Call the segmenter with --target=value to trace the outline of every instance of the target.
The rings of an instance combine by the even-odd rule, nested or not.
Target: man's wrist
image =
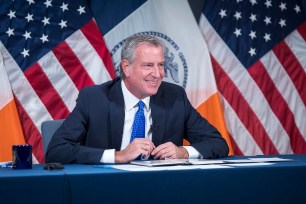
[[[179,147],[181,153],[179,154],[181,155],[179,159],[188,159],[189,158],[189,154],[187,150],[183,147]]]

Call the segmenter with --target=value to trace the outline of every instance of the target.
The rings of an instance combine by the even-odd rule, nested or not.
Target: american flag
[[[115,76],[114,68],[112,62],[111,57],[105,45],[102,34],[96,24],[92,16],[86,1],[80,0],[0,0],[0,53],[3,57],[4,61],[4,65],[10,81],[17,105],[18,110],[25,137],[27,143],[33,145],[33,153],[39,163],[44,162],[43,148],[40,127],[42,122],[48,120],[65,118],[71,112],[75,105],[75,100],[80,89],[88,85],[99,84],[109,80]],[[2,137],[7,137],[9,136],[0,135]]]
[[[200,28],[207,43],[210,51],[218,89],[221,96],[228,130],[231,136],[234,152],[239,155],[282,154],[291,154],[306,153],[306,111],[305,107],[306,101],[306,18],[300,1],[292,0],[288,1],[274,0],[222,0],[218,1],[205,1],[205,3],[200,21]]]

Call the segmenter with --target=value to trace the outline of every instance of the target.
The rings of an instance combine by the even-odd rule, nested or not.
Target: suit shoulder
[[[184,88],[178,85],[171,83],[163,81],[159,89],[162,92],[183,92],[181,91],[185,92]]]
[[[99,85],[94,85],[88,86],[84,88],[80,91],[80,94],[96,94],[98,92],[108,93],[115,84],[119,82],[119,79],[117,78],[113,79],[115,80],[111,80],[106,82]]]

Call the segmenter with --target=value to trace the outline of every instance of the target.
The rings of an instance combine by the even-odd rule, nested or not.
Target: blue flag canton
[[[299,1],[293,0],[288,1],[270,0],[227,0],[223,1],[219,0],[215,0],[211,1],[206,1],[203,9],[203,13],[219,35],[241,62],[247,69],[249,67],[274,47],[278,43],[299,26],[306,19]]]
[[[6,48],[21,68],[24,71],[48,52],[85,24],[91,20],[92,16],[85,0],[67,0],[63,1],[59,0],[0,0],[0,39]]]

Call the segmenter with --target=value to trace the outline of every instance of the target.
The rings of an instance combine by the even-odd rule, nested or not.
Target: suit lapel
[[[152,140],[155,146],[157,146],[163,143],[163,139],[165,130],[166,119],[167,115],[166,113],[164,97],[162,95],[161,97],[154,95],[155,96],[151,96],[150,103],[152,118],[152,124],[151,128],[152,132]]]
[[[119,80],[115,82],[115,84],[110,91],[110,96],[109,94],[110,100],[109,108],[110,112],[110,125],[111,130],[112,146],[118,151],[120,150],[121,146],[123,130],[125,113],[124,112],[124,101],[121,86],[121,80]]]

